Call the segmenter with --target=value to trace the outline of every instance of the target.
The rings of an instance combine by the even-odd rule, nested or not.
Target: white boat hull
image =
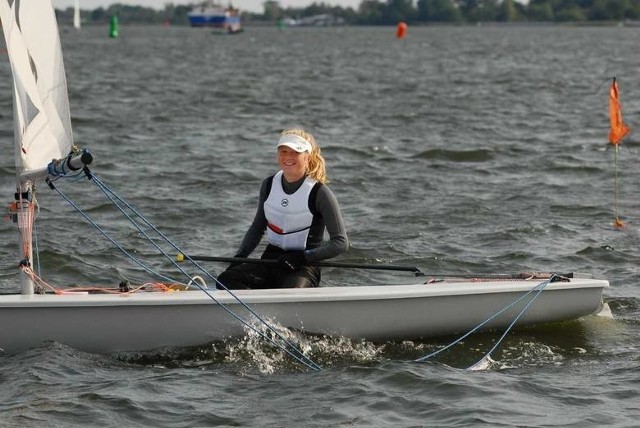
[[[2,295],[0,301],[0,347],[7,352],[17,352],[40,345],[46,341],[55,341],[88,352],[141,351],[164,347],[179,347],[205,344],[217,340],[244,335],[246,327],[202,291],[182,291],[171,293],[156,293],[148,292],[128,294]],[[424,338],[453,334],[471,329],[519,298],[542,280],[484,282],[447,282],[432,284],[294,289],[248,290],[235,291],[237,296],[263,318],[274,324],[307,332],[378,341]],[[605,280],[585,279],[571,279],[571,281],[549,283],[516,325],[522,325],[573,319],[597,312],[601,306],[603,290],[610,285]],[[531,294],[489,323],[484,328],[507,327],[535,293]],[[208,291],[220,302],[245,319],[250,317],[238,302],[225,291]]]

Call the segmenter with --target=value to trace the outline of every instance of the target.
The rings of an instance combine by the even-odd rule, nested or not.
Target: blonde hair
[[[323,184],[329,182],[326,173],[325,161],[321,154],[321,150],[312,134],[300,128],[294,128],[282,131],[281,135],[293,134],[301,137],[307,140],[311,144],[312,148],[311,152],[309,155],[309,162],[307,168],[307,175],[318,182]]]

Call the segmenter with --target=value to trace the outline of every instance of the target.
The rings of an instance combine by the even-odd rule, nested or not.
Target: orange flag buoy
[[[396,37],[399,39],[401,39],[405,37],[407,29],[407,24],[404,22],[400,22],[397,24]]]
[[[613,223],[614,229],[622,229],[625,225],[619,216],[619,188],[618,163],[618,149],[624,137],[629,134],[630,128],[623,122],[622,118],[621,105],[619,99],[619,92],[616,77],[614,76],[610,89],[609,106],[610,125],[609,142],[615,147],[614,154],[614,203],[615,219]]]
[[[621,106],[619,100],[619,92],[616,79],[614,76],[610,89],[609,111],[610,121],[610,127],[609,140],[611,144],[616,145],[620,144],[625,136],[630,132],[630,128],[626,125],[624,123],[622,119]]]

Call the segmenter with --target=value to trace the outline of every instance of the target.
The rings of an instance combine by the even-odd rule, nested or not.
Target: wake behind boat
[[[28,2],[0,2],[0,14],[14,80],[14,148],[4,147],[15,152],[17,179],[16,192],[11,214],[21,236],[16,264],[20,266],[20,294],[0,295],[0,322],[9,327],[0,330],[0,347],[7,352],[18,352],[51,340],[92,352],[141,351],[164,347],[191,346],[245,334],[249,330],[277,326],[313,333],[379,341],[425,338],[462,332],[479,327],[486,329],[550,322],[577,318],[597,312],[602,306],[603,290],[609,286],[608,281],[567,275],[527,275],[466,279],[440,278],[403,285],[374,285],[313,288],[226,291],[214,289],[215,279],[202,269],[211,289],[176,265],[176,270],[186,274],[185,283],[161,276],[160,282],[133,286],[125,283],[113,291],[104,287],[59,289],[48,286],[33,270],[32,236],[36,205],[34,184],[45,182],[55,192],[60,180],[75,174],[74,184],[82,182],[98,186],[112,201],[138,221],[147,221],[129,205],[112,192],[89,167],[92,162],[91,153],[74,147],[62,53],[53,8],[49,0],[35,0]],[[158,233],[176,252],[181,249]],[[385,265],[359,265],[360,268],[379,268]],[[143,262],[119,248],[141,266]],[[153,228],[149,222],[139,232]],[[199,268],[193,257],[186,258]]]

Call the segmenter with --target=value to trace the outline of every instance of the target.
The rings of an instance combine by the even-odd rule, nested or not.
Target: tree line
[[[267,0],[264,4],[264,13],[242,13],[243,23],[274,23],[286,18],[297,19],[321,15],[328,15],[345,24],[352,25],[396,25],[400,20],[409,24],[432,23],[524,22],[598,22],[603,23],[640,20],[640,0],[531,0],[526,4],[510,0],[363,0],[357,10],[315,2],[304,8],[282,8],[276,0]],[[81,20],[87,24],[106,24],[112,15],[117,15],[121,24],[133,23],[188,25],[187,13],[196,5],[180,5],[166,4],[162,11],[140,6],[114,4],[108,7],[81,11]],[[72,22],[73,8],[56,11],[59,22]]]

